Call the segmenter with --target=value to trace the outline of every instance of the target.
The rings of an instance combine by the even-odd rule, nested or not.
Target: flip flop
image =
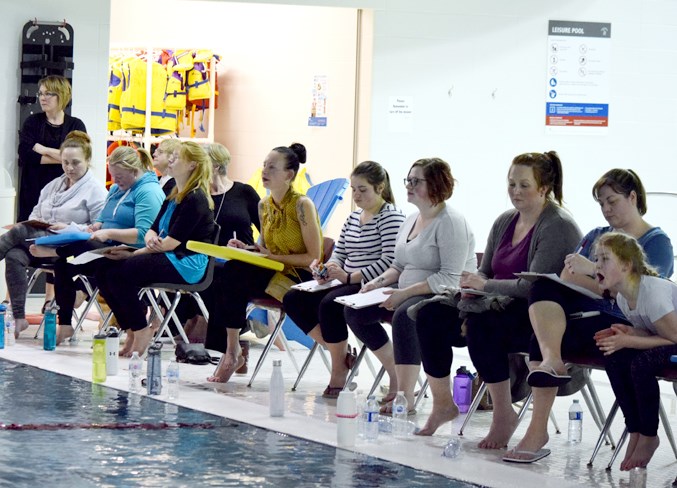
[[[509,457],[509,454],[503,457],[502,460],[506,462],[527,464],[536,462],[542,459],[547,456],[551,453],[550,449],[541,449],[537,451],[525,451],[521,450],[515,451],[511,451],[512,455],[513,454],[525,455],[529,457],[523,458],[515,458]]]
[[[382,406],[379,411],[380,414],[388,417],[392,417],[392,401],[387,404]],[[407,416],[415,416],[417,412],[416,409],[409,409],[407,412]]]
[[[548,388],[559,387],[567,383],[571,380],[571,376],[567,374],[563,375],[559,374],[553,369],[548,370],[536,369],[531,371],[527,377],[527,383],[532,387]]]

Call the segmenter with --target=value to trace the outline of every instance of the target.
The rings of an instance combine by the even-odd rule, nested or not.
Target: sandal
[[[388,403],[382,406],[379,411],[380,414],[385,416],[392,417],[392,402],[388,402]],[[412,408],[407,411],[407,416],[412,416],[416,415],[417,411],[415,411],[417,410]]]
[[[340,393],[343,389],[343,387],[332,387],[328,385],[323,392],[322,395],[323,398],[333,399],[337,399]]]
[[[357,361],[357,353],[355,348],[350,349],[352,348],[348,344],[348,350],[345,357],[344,362],[344,363],[347,368],[347,369],[352,370],[355,365]]]
[[[382,398],[377,401],[381,405],[385,405],[392,402],[396,396],[396,394],[394,393],[389,393]]]

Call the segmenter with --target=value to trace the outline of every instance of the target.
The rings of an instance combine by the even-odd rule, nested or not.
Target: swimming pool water
[[[300,439],[170,404],[147,397],[128,393],[17,363],[0,360],[0,424],[19,424],[39,430],[0,430],[0,486],[126,487],[131,486],[157,487],[192,486],[273,487],[384,487],[392,488],[425,487],[467,487],[476,486],[367,456]],[[148,427],[163,425],[189,424],[184,428],[109,428],[116,426],[136,427],[141,423]],[[108,428],[70,428],[66,424],[88,426],[102,425]]]

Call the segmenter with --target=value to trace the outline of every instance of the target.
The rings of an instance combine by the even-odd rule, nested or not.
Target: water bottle
[[[13,316],[12,310],[8,308],[6,312],[5,319],[6,332],[5,339],[5,346],[12,346],[16,343],[15,328],[15,324]]]
[[[407,426],[408,403],[403,391],[398,391],[396,396],[392,403],[392,413],[393,425],[392,430],[394,436],[405,437],[409,434]]]
[[[467,413],[472,402],[472,383],[474,376],[463,366],[457,370],[457,373],[453,380],[453,394],[454,400],[458,407],[461,413]]]
[[[138,352],[134,351],[130,359],[129,364],[129,388],[130,392],[138,393],[140,389],[140,379],[142,371],[142,360],[139,356]]]
[[[55,350],[56,346],[56,336],[57,332],[56,327],[56,319],[58,307],[54,299],[52,301],[45,311],[44,318],[43,349],[47,351]]]
[[[582,439],[582,431],[583,411],[578,399],[574,399],[569,411],[568,440],[569,443],[574,444],[580,443]]]
[[[379,422],[379,432],[382,434],[392,434],[393,430],[393,420],[391,417],[380,415]],[[414,422],[407,420],[405,426],[406,424],[406,429],[407,435],[412,435],[416,432],[417,428],[416,424]]]
[[[117,375],[118,371],[119,335],[119,329],[112,327],[108,329],[106,341],[106,371],[108,376]]]
[[[162,373],[161,364],[161,354],[162,343],[158,342],[154,342],[148,349],[147,366],[147,376],[146,381],[147,393],[150,395],[161,395],[162,383],[161,377]]]
[[[355,393],[351,391],[341,391],[338,398],[336,411],[337,423],[337,447],[354,447],[357,433],[357,407]]]
[[[461,446],[460,442],[458,438],[454,437],[449,440],[445,446],[443,450],[442,456],[449,458],[456,458],[460,454]]]
[[[370,395],[365,404],[363,415],[364,431],[364,435],[367,441],[375,441],[378,439],[379,429],[379,405],[374,395]]]
[[[273,371],[271,377],[269,391],[269,399],[270,417],[280,417],[284,416],[285,406],[285,388],[284,381],[281,369],[281,360],[273,360]]]
[[[179,370],[179,364],[173,359],[169,362],[166,373],[167,381],[167,393],[169,399],[177,399],[179,396],[179,381],[180,377]]]
[[[4,304],[0,304],[0,349],[4,349],[5,347],[5,316],[6,314],[7,308]]]
[[[100,333],[95,335],[93,341],[93,355],[92,378],[93,383],[101,383],[106,381],[106,351],[105,353],[106,346],[106,335]]]

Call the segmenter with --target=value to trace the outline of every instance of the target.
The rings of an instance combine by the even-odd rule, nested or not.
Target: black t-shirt
[[[238,239],[248,245],[254,244],[252,224],[260,231],[260,225],[258,211],[259,196],[251,186],[243,183],[236,182],[225,194],[212,195],[214,202],[214,212],[217,216],[216,221],[221,227],[219,245],[225,246],[232,236],[235,231]]]

